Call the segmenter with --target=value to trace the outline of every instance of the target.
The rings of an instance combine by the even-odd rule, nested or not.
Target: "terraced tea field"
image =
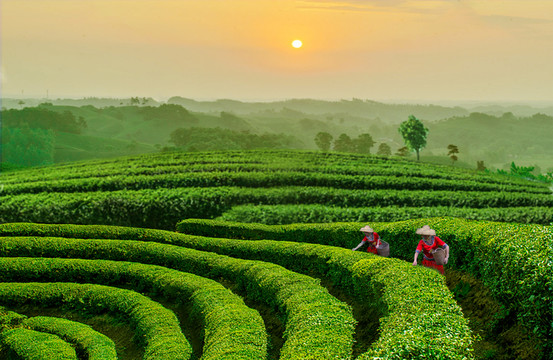
[[[450,168],[372,157],[308,152],[258,151],[250,152],[174,153],[74,164],[2,174],[4,189],[0,200],[0,357],[67,359],[395,359],[546,358],[551,349],[553,234],[550,224],[552,193],[546,185]],[[498,306],[487,333],[521,326],[523,335],[518,338],[519,347],[500,344],[484,349],[459,301],[462,288],[448,289],[445,278],[433,270],[411,265],[414,249],[418,240],[415,230],[425,224],[431,225],[452,250],[448,268],[478,278],[490,291]],[[368,222],[390,245],[390,259],[351,250],[360,240],[359,228]],[[530,222],[523,224],[468,220],[444,216],[470,217],[453,211],[463,211],[475,218],[497,216],[492,220]],[[265,225],[278,223],[301,222],[293,225]]]
[[[547,225],[553,222],[553,195],[548,185],[503,176],[477,173],[467,170],[377,157],[292,151],[230,151],[224,152],[156,154],[105,161],[84,162],[2,174],[3,190],[0,194],[0,222],[26,221],[33,222],[118,225],[172,230],[178,221],[188,218],[213,218],[270,224],[349,221],[392,221],[435,216],[451,216],[470,219],[532,223]]]

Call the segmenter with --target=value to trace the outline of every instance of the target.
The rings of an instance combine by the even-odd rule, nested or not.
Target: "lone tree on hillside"
[[[314,141],[317,146],[321,151],[326,152],[330,150],[331,145],[333,138],[333,136],[327,132],[319,132],[315,137]]]
[[[377,151],[377,155],[384,156],[390,156],[391,154],[391,149],[389,145],[385,143],[381,143]]]
[[[402,136],[406,145],[411,151],[415,151],[417,155],[417,161],[419,161],[419,153],[426,145],[426,139],[429,129],[425,128],[421,121],[414,116],[410,115],[407,121],[402,122],[398,130]]]
[[[455,161],[459,160],[458,159],[457,155],[455,155],[459,153],[458,147],[452,144],[448,145],[448,147],[449,151],[447,155],[450,157],[454,166]]]

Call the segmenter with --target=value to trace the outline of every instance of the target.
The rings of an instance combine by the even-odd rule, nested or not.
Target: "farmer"
[[[359,244],[351,250],[355,251],[361,247],[366,243],[368,244],[367,252],[374,253],[372,254],[377,254],[377,247],[380,247],[382,244],[379,237],[378,233],[374,232],[374,230],[367,225],[360,229],[360,230],[365,236]]]
[[[423,261],[422,265],[427,267],[436,269],[444,276],[444,270],[443,265],[437,265],[434,258],[433,251],[438,248],[441,248],[445,250],[445,254],[444,263],[447,264],[449,256],[449,249],[448,245],[439,238],[436,234],[435,230],[430,228],[428,224],[416,230],[416,234],[422,235],[422,239],[419,242],[415,252],[414,258],[413,265],[417,266],[417,260],[418,256],[421,251],[423,252]]]

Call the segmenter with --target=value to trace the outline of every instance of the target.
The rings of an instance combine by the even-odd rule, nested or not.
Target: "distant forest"
[[[481,112],[458,107],[447,107],[430,105],[386,104],[358,99],[337,101],[303,100],[290,100],[277,102],[249,103],[230,100],[203,102],[177,97],[161,103],[149,98],[136,98],[126,99],[73,99],[42,102],[37,99],[2,99],[2,161],[13,165],[31,166],[96,158],[102,158],[178,149],[187,151],[268,148],[303,149],[318,149],[315,138],[319,132],[330,133],[334,139],[347,137],[353,139],[368,133],[374,142],[368,150],[375,154],[379,148],[390,148],[392,156],[405,145],[398,131],[399,124],[413,114],[429,129],[426,146],[421,152],[421,160],[452,165],[447,147],[452,144],[458,148],[458,159],[453,165],[474,168],[480,162],[490,169],[509,169],[513,160],[518,165],[533,166],[537,172],[553,172],[553,108],[537,109],[515,105],[511,108],[488,106]]]

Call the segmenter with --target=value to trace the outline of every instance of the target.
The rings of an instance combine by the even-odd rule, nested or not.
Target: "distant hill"
[[[429,130],[427,151],[446,153],[448,144],[456,144],[460,150],[459,159],[472,159],[473,164],[476,160],[483,160],[489,165],[500,168],[509,164],[513,161],[518,164],[535,165],[539,166],[542,172],[553,171],[553,117],[538,113],[528,117],[516,117],[512,114],[508,113],[498,117],[480,113],[472,113],[468,116],[448,118],[438,122],[427,124]]]
[[[167,102],[171,104],[179,104],[192,111],[208,112],[217,111],[228,111],[243,115],[274,111],[278,112],[285,109],[317,115],[333,115],[346,114],[373,119],[379,119],[387,123],[398,123],[407,118],[411,113],[431,121],[439,120],[445,117],[468,115],[468,111],[460,107],[447,107],[432,105],[388,104],[367,100],[355,99],[351,100],[329,101],[306,99],[293,99],[284,101],[266,102],[242,102],[234,100],[199,101],[178,97],[172,97]]]
[[[314,139],[318,132],[328,132],[335,140],[343,133],[353,138],[365,133],[370,134],[376,143],[372,150],[374,154],[382,143],[388,144],[394,154],[404,143],[397,130],[399,123],[412,114],[421,120],[430,130],[426,147],[421,153],[422,160],[444,164],[451,163],[447,155],[447,145],[452,144],[458,146],[460,152],[455,166],[475,168],[477,161],[483,161],[488,168],[508,168],[513,160],[517,165],[534,166],[543,173],[553,171],[553,115],[537,112],[527,116],[503,110],[516,110],[529,113],[534,108],[529,106],[485,105],[484,112],[471,112],[465,108],[429,105],[387,104],[358,99],[335,101],[300,99],[271,102],[244,102],[233,100],[199,101],[175,96],[163,104],[151,99],[134,97],[125,99],[103,99],[99,98],[50,100],[38,99],[3,99],[3,110],[6,114],[36,108],[46,109],[61,115],[69,113],[78,121],[86,123],[80,134],[67,135],[68,131],[60,129],[54,135],[56,153],[51,157],[56,162],[109,157],[157,151],[176,146],[171,141],[171,134],[178,129],[194,129],[208,144],[200,144],[198,136],[181,149],[223,149],[226,144],[232,144],[233,149],[240,148],[236,141],[244,131],[256,143],[255,137],[278,135],[280,140],[267,142],[268,147],[285,142],[286,148],[317,149]],[[205,129],[229,130],[228,135],[235,139],[222,141],[219,130],[210,132]],[[3,123],[5,130],[11,126],[18,122]]]

